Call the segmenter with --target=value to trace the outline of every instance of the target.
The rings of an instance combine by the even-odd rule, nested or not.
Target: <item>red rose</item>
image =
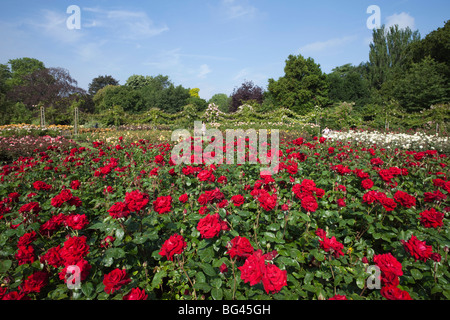
[[[30,264],[34,262],[35,260],[34,250],[32,246],[21,246],[23,247],[19,247],[19,249],[17,253],[15,255],[16,260],[18,260],[18,264],[21,265],[26,264]]]
[[[203,170],[198,173],[197,177],[199,181],[208,181],[213,182],[215,181],[215,177],[214,176],[210,171],[206,170]]]
[[[63,265],[64,262],[59,253],[59,252],[61,248],[59,244],[57,247],[53,247],[48,250],[45,254],[40,257],[40,262],[42,263],[46,262],[47,264],[57,268]]]
[[[439,212],[437,211],[433,208],[429,209],[431,210],[426,210],[421,213],[420,214],[420,218],[419,218],[422,224],[425,228],[435,228],[443,226],[444,213]]]
[[[64,261],[65,264],[75,264],[82,259],[88,254],[89,250],[89,245],[86,244],[86,237],[84,236],[79,237],[75,236],[74,237],[70,237],[64,242],[63,247],[59,252],[61,257]]]
[[[383,197],[379,199],[379,201],[382,205],[386,211],[392,211],[396,208],[397,204],[396,203],[393,199],[387,197]]]
[[[424,201],[427,202],[432,202],[434,201],[439,202],[445,200],[446,200],[447,196],[440,191],[438,190],[433,191],[435,192],[425,192],[424,195]]]
[[[246,258],[250,256],[254,251],[254,249],[249,240],[245,237],[236,236],[236,237],[231,240],[228,245],[229,249],[227,252],[230,256],[232,258],[236,257],[241,258]]]
[[[379,158],[372,158],[374,159],[370,159],[372,160],[370,161],[373,166],[380,166],[384,164],[384,161]]]
[[[339,198],[337,203],[339,207],[346,207],[345,199]]]
[[[70,188],[74,190],[77,190],[81,184],[79,180],[75,180],[70,183]]]
[[[133,288],[129,293],[124,296],[122,300],[147,300],[148,296],[145,292],[145,290],[141,290],[140,288]]]
[[[245,283],[249,282],[250,285],[253,286],[259,283],[262,279],[264,273],[265,265],[265,260],[261,250],[256,251],[250,256],[246,259],[243,265],[237,268],[241,271],[241,278]]]
[[[262,282],[265,290],[267,294],[272,293],[276,293],[280,291],[282,287],[287,286],[287,270],[281,270],[275,265],[270,263],[265,266],[264,271],[262,278]]]
[[[261,207],[263,207],[266,211],[270,211],[274,209],[277,203],[277,196],[275,193],[271,195],[266,191],[263,189],[262,189],[258,197],[258,201],[260,202]]]
[[[401,263],[390,253],[375,255],[373,259],[374,263],[380,268],[381,274],[381,278],[382,282],[386,285],[391,285],[395,286],[398,285],[399,281],[398,277],[403,275]]]
[[[31,300],[30,297],[29,297],[23,292],[12,291],[7,294],[4,295],[2,299],[3,300]]]
[[[326,233],[323,229],[319,228],[318,228],[315,233],[318,237],[323,239],[324,238],[326,237]]]
[[[172,209],[172,198],[169,194],[169,196],[163,196],[159,197],[154,201],[153,202],[153,206],[154,210],[160,214],[162,214],[170,212]]]
[[[409,252],[414,258],[416,261],[418,260],[427,261],[430,257],[431,259],[432,251],[432,246],[426,245],[426,243],[427,242],[418,240],[413,234],[410,239],[407,242],[403,240],[400,240],[404,247],[405,251]]]
[[[180,202],[185,203],[188,201],[188,195],[186,194],[184,194],[180,196],[179,199]]]
[[[52,186],[42,181],[37,181],[33,183],[33,188],[36,190],[44,190],[46,191],[51,190]]]
[[[394,196],[394,200],[403,206],[407,208],[410,208],[416,205],[416,201],[415,197],[410,195],[407,193],[403,191],[398,190],[395,194]]]
[[[181,235],[175,234],[165,241],[158,255],[165,256],[168,260],[173,261],[173,256],[176,254],[181,254],[184,250],[184,249],[187,245],[184,239]]]
[[[318,208],[318,204],[316,199],[314,196],[307,194],[306,194],[302,196],[301,201],[301,206],[308,212],[315,212]]]
[[[377,201],[378,201],[379,197],[379,192],[375,191],[367,191],[363,196],[363,202],[366,202],[367,204],[371,204]]]
[[[36,239],[37,235],[35,231],[31,231],[33,232],[26,233],[22,236],[19,239],[17,245],[19,247],[24,246],[28,246]]]
[[[320,241],[319,239],[320,245],[320,246],[325,252],[329,252],[335,256],[337,258],[339,258],[339,256],[344,256],[344,252],[343,254],[342,250],[344,247],[342,243],[338,242],[334,236],[331,238],[327,238],[325,235]]]
[[[131,192],[127,192],[125,196],[125,202],[127,206],[131,212],[138,212],[146,207],[149,201],[149,197],[147,194],[143,193],[138,190],[135,190]]]
[[[66,225],[70,227],[75,230],[82,230],[89,222],[85,214],[72,214],[67,217],[65,221]]]
[[[104,238],[101,242],[100,247],[106,248],[110,246],[113,241],[114,243],[115,239],[113,236],[108,236]]]
[[[232,201],[234,206],[237,207],[241,206],[244,202],[245,200],[243,196],[239,194],[237,195],[235,195],[231,197],[231,201]]]
[[[412,300],[408,292],[403,290],[402,290],[396,286],[386,286],[381,288],[380,292],[382,296],[389,300]]]
[[[79,281],[84,281],[87,277],[92,267],[86,260],[83,259],[79,261],[74,265],[78,267],[80,272],[79,275]],[[67,269],[70,265],[71,264],[66,264],[66,265],[61,271],[59,274],[59,278],[60,280],[64,280],[65,283],[67,283],[67,279],[70,275],[71,276]],[[77,280],[74,276],[72,280],[72,285],[75,285]],[[76,270],[72,270],[72,276],[74,275],[75,271]]]
[[[370,179],[366,179],[362,181],[361,184],[362,187],[367,190],[367,189],[371,189],[372,188],[374,184],[372,180]]]
[[[31,292],[39,293],[43,287],[44,287],[48,284],[48,280],[49,276],[47,272],[43,271],[36,271],[25,280],[23,282],[20,287],[21,290],[25,293],[33,293]]]
[[[127,205],[123,202],[116,202],[116,203],[112,205],[110,209],[108,211],[109,215],[115,219],[124,218],[128,217],[130,213],[130,211]]]
[[[20,213],[27,212],[34,212],[32,213],[38,214],[41,210],[40,206],[38,202],[32,202],[22,205],[20,209],[19,210]]]
[[[109,294],[113,293],[114,291],[119,290],[122,286],[127,284],[131,282],[131,280],[128,276],[126,272],[126,270],[116,268],[109,273],[104,275],[103,283],[105,286],[104,291]]]
[[[222,221],[218,213],[214,214],[214,215],[210,214],[203,218],[198,222],[197,229],[200,233],[202,238],[208,239],[216,236],[223,230],[228,230],[228,226],[226,222]]]

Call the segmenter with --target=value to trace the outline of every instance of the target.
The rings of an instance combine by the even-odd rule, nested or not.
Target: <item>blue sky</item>
[[[401,28],[407,26],[419,31],[422,37],[443,25],[450,17],[450,0],[396,0],[388,1],[366,0],[323,0],[311,1],[289,0],[178,0],[155,1],[81,0],[42,0],[38,1],[2,0],[0,14],[0,63],[7,63],[9,59],[28,57],[39,59],[48,67],[64,67],[77,80],[79,86],[86,89],[93,78],[100,75],[111,75],[122,84],[133,74],[148,75],[167,75],[175,85],[182,85],[187,88],[200,88],[200,96],[206,100],[216,93],[231,94],[232,90],[247,80],[265,88],[269,78],[277,79],[284,74],[285,61],[290,54],[312,57],[319,64],[324,72],[329,73],[334,67],[349,63],[356,65],[367,60],[372,31],[367,27],[367,21],[372,14],[366,11],[371,4],[380,7],[381,24],[399,24]],[[66,23],[73,13],[66,10],[71,4],[80,7],[80,29],[69,29]]]

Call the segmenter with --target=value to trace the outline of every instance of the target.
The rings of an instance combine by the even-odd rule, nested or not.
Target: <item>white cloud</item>
[[[222,3],[223,10],[225,13],[228,19],[236,19],[245,17],[246,18],[253,18],[256,14],[258,12],[257,8],[253,6],[248,4],[245,0],[223,0]]]
[[[317,53],[327,51],[347,44],[355,40],[357,36],[345,36],[347,37],[335,38],[324,41],[319,41],[305,45],[300,48],[300,52],[302,55],[306,54]]]
[[[211,73],[212,70],[211,70],[207,64],[204,64],[200,66],[200,68],[199,72],[197,76],[199,76],[197,77],[203,79],[205,78],[207,74]]]
[[[119,37],[125,39],[134,39],[134,40],[156,36],[170,29],[164,24],[157,26],[148,16],[146,12],[140,11],[118,10],[105,10],[97,8],[91,8],[87,7],[82,9],[82,13],[84,11],[89,12],[92,17],[82,18],[89,22],[83,24],[83,26],[90,27],[100,27],[112,30],[115,37]]]
[[[394,14],[390,16],[386,17],[386,22],[385,24],[386,28],[390,28],[391,26],[398,25],[400,30],[401,29],[406,29],[406,27],[408,27],[412,30],[414,30],[415,26],[415,18],[404,12],[403,12],[399,14]]]
[[[249,70],[246,68],[242,69],[233,77],[234,82],[235,81],[239,81],[237,80],[241,81],[246,79],[246,78],[249,74]]]

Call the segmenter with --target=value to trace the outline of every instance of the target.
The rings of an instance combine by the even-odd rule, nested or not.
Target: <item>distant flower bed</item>
[[[359,142],[365,145],[373,145],[392,150],[397,149],[395,148],[410,150],[426,150],[430,149],[439,151],[440,152],[450,152],[450,139],[447,137],[441,137],[437,135],[429,135],[417,132],[413,134],[397,133],[383,133],[375,131],[351,131],[347,132],[331,131],[323,136],[332,140],[341,141],[348,141]]]

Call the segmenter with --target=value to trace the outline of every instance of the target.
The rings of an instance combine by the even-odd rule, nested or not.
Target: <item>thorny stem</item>
[[[193,290],[193,292],[195,300],[197,300],[196,289],[195,291],[194,285],[191,280],[186,271],[184,267],[184,255],[183,254],[183,259],[181,262],[178,256],[177,258],[178,262],[178,263],[180,267],[183,271],[189,282]]]

